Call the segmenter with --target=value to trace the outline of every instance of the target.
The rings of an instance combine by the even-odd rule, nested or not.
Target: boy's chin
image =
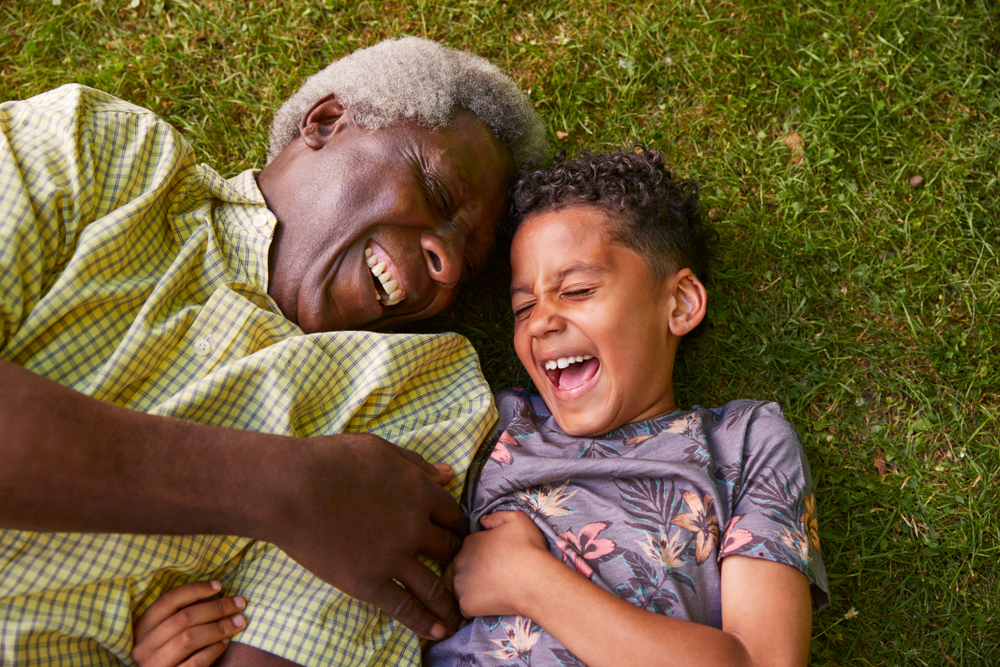
[[[619,423],[612,419],[596,416],[592,414],[580,414],[573,412],[562,411],[549,406],[561,430],[568,435],[576,437],[591,437],[603,435],[621,426],[625,422]]]

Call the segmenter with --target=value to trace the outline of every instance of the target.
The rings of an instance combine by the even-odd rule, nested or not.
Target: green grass
[[[676,374],[682,403],[714,405],[739,396],[778,400],[801,432],[817,484],[824,555],[833,591],[831,605],[814,616],[813,664],[983,665],[1000,656],[1000,429],[998,423],[1000,299],[1000,14],[994,1],[666,2],[246,2],[19,2],[0,4],[0,98],[22,98],[71,80],[89,84],[155,110],[184,131],[204,159],[228,176],[263,163],[270,114],[303,78],[331,59],[389,36],[416,34],[481,53],[514,74],[547,122],[554,145],[569,152],[643,142],[664,150],[682,174],[702,181],[705,207],[716,209],[721,236],[711,293],[711,327],[683,351]],[[461,303],[426,326],[457,329],[474,340],[491,384],[524,384],[527,380],[512,354],[504,268],[498,265],[468,289]],[[797,165],[792,148],[800,139],[802,159]],[[923,188],[908,185],[919,174]]]

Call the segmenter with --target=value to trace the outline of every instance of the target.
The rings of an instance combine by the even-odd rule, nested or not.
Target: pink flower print
[[[564,539],[556,539],[556,546],[562,553],[562,560],[573,565],[577,572],[589,579],[593,574],[593,570],[586,561],[598,559],[613,552],[616,546],[612,540],[596,536],[609,525],[600,521],[585,525],[580,531],[579,536],[574,535],[572,531],[567,531],[560,536]]]
[[[501,435],[489,458],[500,464],[511,464],[513,461],[513,457],[507,446],[518,446],[516,440],[505,431]]]
[[[753,535],[748,531],[744,529],[734,529],[737,522],[742,519],[742,515],[736,515],[731,519],[724,532],[723,537],[723,544],[720,549],[719,560],[748,543],[753,539]]]

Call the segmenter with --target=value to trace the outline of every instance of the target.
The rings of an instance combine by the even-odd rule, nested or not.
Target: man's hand
[[[519,511],[505,511],[487,515],[480,520],[486,530],[468,536],[446,575],[446,581],[456,592],[463,615],[467,617],[521,613],[517,603],[522,602],[521,593],[515,588],[522,580],[521,575],[537,562],[564,567],[548,550],[546,539],[527,515]]]
[[[422,636],[437,639],[458,628],[461,618],[456,602],[433,571],[418,560],[417,555],[443,562],[451,561],[467,531],[467,522],[453,498],[441,487],[452,479],[451,468],[431,465],[416,454],[370,434],[340,434],[306,439],[214,427],[132,411],[93,399],[4,361],[0,363],[0,526],[34,531],[175,534],[231,534],[273,542],[311,572],[352,596],[373,603]]]
[[[454,500],[442,487],[454,476],[449,466],[432,466],[419,455],[370,434],[343,434],[312,439],[303,443],[305,456],[284,470],[300,470],[287,480],[289,493],[276,533],[262,536],[275,543],[301,565],[353,597],[374,604],[422,637],[438,640],[457,630],[462,619],[456,602],[436,573],[418,560],[417,555],[447,564],[454,556],[467,532],[467,520]]]

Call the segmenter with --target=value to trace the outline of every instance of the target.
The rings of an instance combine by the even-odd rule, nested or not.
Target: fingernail
[[[210,586],[213,590],[217,591],[221,590],[221,582],[214,580],[210,582]]]
[[[238,609],[243,609],[246,604],[245,599],[241,596],[235,596],[233,599],[235,604]]]
[[[435,624],[430,631],[431,639],[435,640],[439,640],[444,638],[446,634],[446,630],[443,626],[439,624]]]
[[[445,474],[454,475],[454,470],[450,465],[442,463],[433,463],[434,467],[439,471]]]
[[[232,618],[234,625],[238,628],[243,628],[246,624],[246,619],[242,616],[236,616]]]

